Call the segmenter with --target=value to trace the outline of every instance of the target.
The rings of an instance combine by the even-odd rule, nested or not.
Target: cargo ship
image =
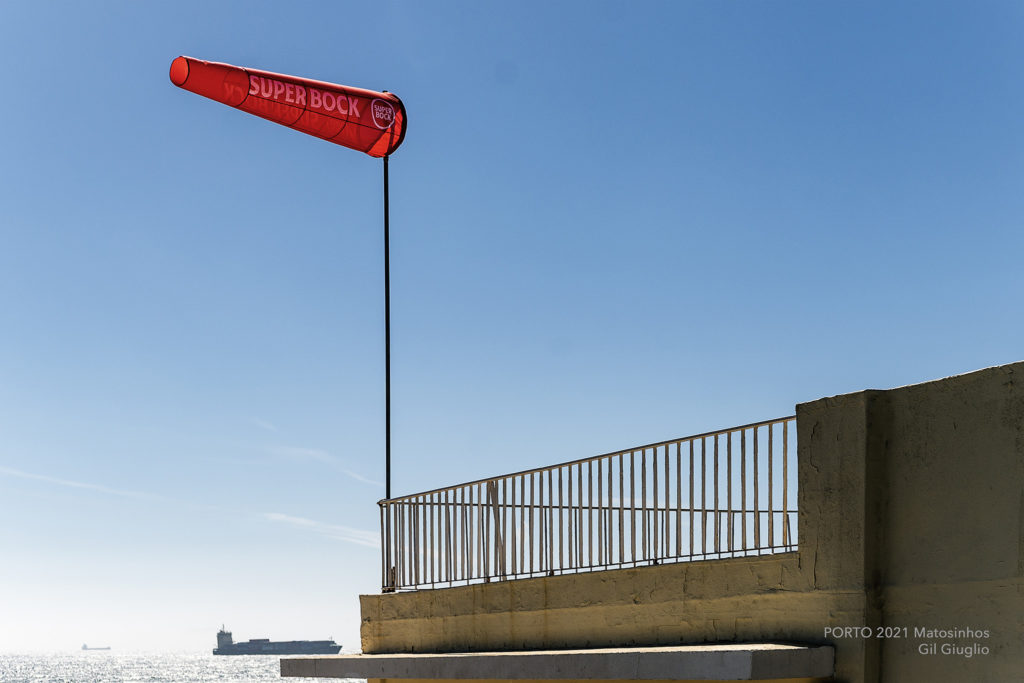
[[[318,654],[337,654],[342,648],[332,640],[308,641],[271,641],[267,639],[253,639],[246,642],[234,643],[232,633],[222,628],[217,634],[217,648],[213,650],[213,655],[287,655]]]

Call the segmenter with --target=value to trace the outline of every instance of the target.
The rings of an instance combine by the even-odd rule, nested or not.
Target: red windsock
[[[391,155],[403,141],[406,130],[406,111],[400,99],[393,94],[373,91],[179,56],[170,65],[170,79],[175,85],[192,92],[325,140],[378,157]]]

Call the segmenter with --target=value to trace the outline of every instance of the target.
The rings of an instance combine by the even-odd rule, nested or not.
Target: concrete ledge
[[[375,679],[454,679],[551,680],[581,679],[598,680],[691,680],[714,681],[732,680],[827,679],[833,675],[834,652],[832,646],[804,646],[773,644],[728,644],[714,645],[577,650],[432,654],[324,655],[281,659],[282,677],[360,678]]]

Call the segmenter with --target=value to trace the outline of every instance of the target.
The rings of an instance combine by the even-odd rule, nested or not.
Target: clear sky
[[[333,638],[358,649],[358,594],[379,591],[378,499],[382,498],[384,430],[381,162],[174,88],[166,73],[179,54],[397,93],[407,105],[410,132],[391,162],[394,492],[402,494],[792,413],[796,403],[838,393],[918,382],[1023,359],[1024,9],[1020,3],[623,2],[91,3],[8,0],[0,4],[0,504],[0,651],[75,649],[85,642],[122,649],[209,650],[222,622],[242,638]]]

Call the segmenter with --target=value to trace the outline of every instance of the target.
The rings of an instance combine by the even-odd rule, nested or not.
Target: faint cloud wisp
[[[332,539],[375,548],[380,548],[379,535],[375,532],[356,529],[341,525],[337,525],[279,513],[262,513],[263,517],[268,520],[287,524],[309,530]]]
[[[157,500],[163,498],[152,494],[135,491],[122,490],[86,482],[82,482],[26,472],[21,470],[0,466],[0,475],[32,480],[73,488],[89,490],[116,496],[139,499],[146,499]]]
[[[272,423],[255,417],[246,418],[248,422],[266,431],[275,432],[279,432],[278,427]]]
[[[226,512],[222,507],[200,504],[145,492],[123,490],[86,482],[82,482],[28,472],[8,467],[0,466],[0,476],[5,476],[43,482],[49,484],[127,498],[177,504],[197,508]],[[288,524],[293,527],[312,531],[325,537],[368,547],[379,548],[381,543],[376,532],[357,529],[279,513],[261,513],[257,517],[271,522]]]
[[[305,460],[319,462],[335,466],[340,464],[337,458],[331,455],[326,451],[320,449],[296,447],[274,447],[269,449],[270,453],[277,456],[295,460]]]
[[[268,449],[270,453],[276,456],[294,460],[318,462],[328,465],[343,474],[357,481],[380,487],[384,487],[383,483],[366,477],[346,468],[343,460],[322,449],[284,446],[286,447],[275,447]]]

